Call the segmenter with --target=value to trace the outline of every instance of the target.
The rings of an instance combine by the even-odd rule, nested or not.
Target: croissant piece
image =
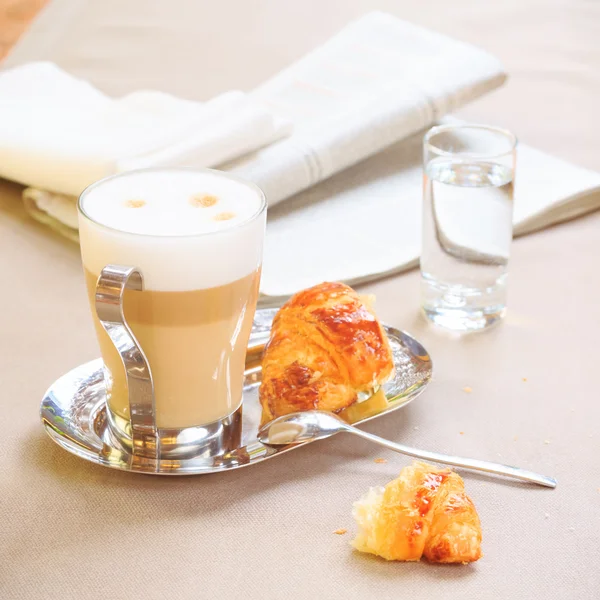
[[[356,402],[360,392],[371,392],[391,376],[394,368],[391,350],[386,334],[373,312],[350,287],[340,283],[324,283],[295,294],[279,311],[273,322],[270,339],[265,350],[262,363],[262,381],[260,391],[260,400],[263,408],[262,425],[276,417],[298,411],[317,409],[338,412]]]
[[[464,563],[477,561],[481,556],[481,530],[479,518],[473,503],[464,491],[464,482],[459,475],[448,469],[438,469],[423,462],[416,462],[411,466],[405,467],[397,478],[382,488],[371,489],[365,496],[354,504],[353,515],[360,529],[353,543],[354,547],[363,552],[375,554],[389,560],[416,561],[424,557],[431,562],[444,563]]]

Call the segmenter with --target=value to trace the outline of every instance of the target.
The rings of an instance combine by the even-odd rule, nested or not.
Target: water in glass
[[[424,208],[423,241],[421,262],[423,307],[426,315],[434,322],[454,330],[480,329],[503,317],[505,312],[507,269],[512,232],[513,186],[513,170],[505,165],[487,161],[439,157],[426,164],[424,184]]]

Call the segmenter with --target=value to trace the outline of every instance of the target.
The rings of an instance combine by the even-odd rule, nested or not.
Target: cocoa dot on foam
[[[214,218],[214,220],[219,221],[224,221],[232,219],[235,217],[235,213],[231,212],[224,212],[217,214]]]
[[[137,199],[131,199],[133,200],[128,200],[124,202],[124,206],[128,208],[140,208],[146,205],[146,201],[145,200]]]
[[[213,195],[207,194],[196,194],[190,197],[189,202],[191,205],[197,208],[207,208],[215,205],[218,201],[218,197]]]

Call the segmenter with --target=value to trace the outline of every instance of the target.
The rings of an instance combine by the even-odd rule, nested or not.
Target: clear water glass
[[[467,331],[483,329],[502,319],[505,315],[509,256],[512,237],[513,187],[515,173],[516,137],[508,131],[494,127],[464,124],[435,126],[424,137],[424,188],[421,269],[422,308],[426,317],[435,323],[452,330]]]

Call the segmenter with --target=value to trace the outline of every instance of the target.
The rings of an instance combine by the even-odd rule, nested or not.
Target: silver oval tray
[[[224,471],[250,465],[294,449],[304,444],[277,448],[265,446],[256,439],[261,415],[258,390],[261,380],[261,357],[276,309],[257,310],[247,354],[243,398],[242,445],[233,451],[210,457],[202,456],[177,460],[171,459],[153,460],[134,456],[124,449],[114,437],[107,426],[102,361],[98,359],[76,367],[55,381],[45,394],[41,406],[41,419],[47,433],[56,443],[75,455],[95,463],[112,468],[140,473],[166,475],[190,475]],[[418,396],[432,378],[432,361],[420,343],[402,331],[385,326],[392,348],[395,366],[395,377],[383,386],[384,394],[377,394],[350,407],[341,414],[349,423],[360,424],[400,408]]]

